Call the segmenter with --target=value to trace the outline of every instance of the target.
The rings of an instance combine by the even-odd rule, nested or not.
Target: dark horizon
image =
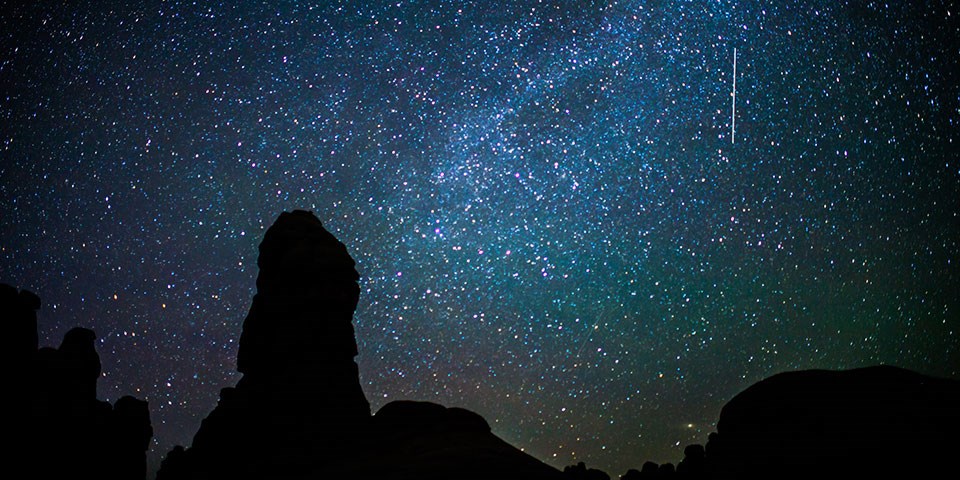
[[[747,387],[778,372],[889,364],[943,378],[960,379],[960,171],[958,167],[960,55],[952,46],[960,35],[960,16],[947,1],[908,6],[824,1],[756,2],[513,2],[492,7],[484,3],[363,2],[203,5],[176,2],[101,5],[4,4],[0,21],[0,281],[40,295],[39,344],[56,345],[75,325],[94,329],[103,365],[98,397],[113,402],[126,394],[149,401],[153,421],[152,466],[175,444],[187,445],[224,387],[236,385],[238,337],[255,291],[257,244],[281,210],[311,209],[356,259],[361,291],[355,321],[361,385],[374,411],[395,399],[422,400],[478,412],[504,440],[557,468],[582,462],[616,476],[647,461],[678,462],[686,444],[705,444],[724,404]],[[737,48],[736,117],[732,118],[733,52]]]
[[[609,473],[579,463],[555,469],[499,438],[481,414],[424,401],[394,400],[374,412],[360,384],[353,316],[359,301],[359,276],[347,248],[326,230],[311,211],[283,212],[266,233],[259,247],[257,289],[240,335],[236,369],[243,375],[236,385],[221,389],[216,408],[207,415],[188,446],[177,445],[164,455],[159,470],[148,464],[148,452],[153,433],[148,402],[126,395],[113,405],[97,399],[97,384],[103,373],[94,330],[71,328],[58,348],[39,347],[36,312],[43,303],[34,293],[0,283],[0,306],[7,330],[6,364],[14,367],[8,383],[25,394],[10,405],[18,413],[8,432],[17,439],[10,471],[30,471],[42,478],[97,475],[108,479],[231,480],[274,478],[347,478],[443,479],[610,480]],[[940,471],[940,463],[919,458],[947,458],[956,448],[955,432],[960,429],[960,381],[932,377],[892,366],[875,366],[849,370],[805,370],[776,374],[748,387],[726,403],[706,444],[685,445],[682,461],[658,464],[646,459],[640,468],[627,468],[619,480],[654,478],[720,478],[788,475],[809,476],[826,472],[839,477],[930,475]]]

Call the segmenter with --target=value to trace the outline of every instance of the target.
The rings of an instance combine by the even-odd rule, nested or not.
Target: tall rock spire
[[[275,478],[303,476],[322,463],[337,463],[352,448],[370,420],[370,408],[360,386],[358,369],[354,359],[358,352],[351,319],[359,298],[358,274],[345,246],[323,228],[321,223],[310,211],[283,212],[266,233],[260,247],[257,292],[243,326],[238,355],[238,370],[244,375],[235,388],[224,388],[217,408],[205,419],[190,449],[171,451],[157,478]]]
[[[259,248],[257,290],[251,309],[243,325],[238,356],[238,370],[249,378],[275,377],[277,371],[314,369],[318,375],[331,370],[330,362],[352,362],[358,352],[351,319],[359,299],[358,273],[344,245],[323,228],[321,223],[312,213],[298,210],[291,213],[284,212],[267,232]],[[303,378],[310,384],[314,378]]]

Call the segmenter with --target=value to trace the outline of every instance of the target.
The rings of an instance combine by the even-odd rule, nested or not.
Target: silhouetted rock
[[[629,469],[625,474],[620,476],[620,480],[641,480],[646,477],[638,470],[634,469]]]
[[[659,465],[657,473],[657,478],[673,478],[676,472],[675,466],[671,463],[665,463]]]
[[[649,480],[665,478],[671,479],[675,477],[675,472],[672,464],[664,464],[663,466],[651,461],[646,461],[642,466],[641,470],[630,469],[625,475],[621,476],[620,480]]]
[[[116,479],[125,479],[142,478],[146,470],[146,454],[153,432],[149,414],[148,403],[130,396],[124,396],[115,402],[110,420],[110,429],[112,433],[108,438],[107,450],[112,453],[113,459],[111,464],[116,472]]]
[[[156,476],[156,480],[190,478],[192,475],[191,464],[184,447],[180,445],[176,445],[165,457],[161,462],[160,468]]]
[[[92,329],[74,328],[66,334],[59,348],[46,347],[38,349],[36,311],[40,306],[40,300],[35,294],[0,284],[0,312],[4,314],[5,340],[10,348],[4,353],[15,356],[13,382],[19,394],[17,400],[10,412],[5,432],[13,442],[12,454],[5,468],[17,474],[28,472],[32,478],[101,478],[109,480],[144,479],[146,474],[146,452],[152,433],[147,403],[130,397],[120,398],[115,407],[96,399],[96,383],[101,373],[101,363],[95,348],[96,337]]]
[[[345,460],[357,445],[370,420],[369,405],[360,387],[358,369],[354,359],[358,352],[351,319],[359,297],[358,275],[346,247],[324,229],[320,221],[310,211],[283,212],[266,233],[260,247],[257,293],[243,325],[238,354],[238,370],[244,375],[235,388],[223,388],[218,406],[203,422],[190,448],[180,458],[167,458],[162,469],[164,478],[172,477],[172,471],[184,472],[188,478],[270,478],[305,475],[320,462],[332,467]]]
[[[587,468],[584,462],[579,462],[575,465],[564,467],[563,474],[563,478],[567,480],[610,480],[609,474],[597,469]]]
[[[0,284],[0,328],[4,329],[0,337],[3,343],[0,349],[4,382],[10,390],[20,393],[32,391],[35,384],[34,380],[38,350],[37,317],[36,312],[40,307],[40,299],[34,294],[26,290],[18,290],[14,287],[6,284]],[[32,400],[26,394],[7,394],[3,395],[3,408],[9,412],[5,425],[9,438],[18,439],[25,438],[32,430],[32,418],[23,412],[32,412],[33,408]],[[28,452],[23,442],[14,441],[10,453],[13,458],[23,458]]]
[[[715,435],[711,435],[706,451],[707,468],[711,474],[728,477],[748,475],[787,476],[823,475],[826,471],[832,476],[874,476],[907,475],[917,478],[940,471],[941,466],[929,459],[948,458],[957,451],[960,426],[960,382],[930,377],[894,367],[881,366],[844,371],[811,370],[779,374],[759,382],[733,398],[722,410]]]
[[[8,362],[4,365],[13,366],[10,373],[22,372],[27,362],[31,362],[38,349],[38,341],[36,312],[40,307],[41,303],[39,297],[26,290],[18,291],[15,287],[5,284],[0,284],[0,312],[4,321],[2,327],[6,333],[3,337],[3,355]]]
[[[686,478],[696,478],[701,477],[705,474],[706,466],[705,450],[704,446],[697,444],[689,445],[684,449],[684,459],[677,465],[676,470],[679,476]]]
[[[352,323],[352,316],[359,299],[358,274],[354,268],[355,264],[344,245],[324,229],[320,221],[311,212],[295,211],[291,213],[284,212],[268,230],[259,248],[257,290],[251,309],[244,323],[237,360],[239,370],[246,378],[263,376],[266,382],[278,378],[277,371],[304,370],[303,362],[323,372],[337,374],[339,393],[349,394],[345,400],[352,410],[363,416],[369,416],[369,407],[353,375],[348,371],[356,369],[353,359],[358,353]],[[345,372],[337,370],[343,365]],[[299,378],[291,380],[298,384]]]
[[[58,350],[61,358],[59,366],[62,370],[59,374],[66,383],[66,389],[64,393],[74,399],[79,399],[97,398],[96,385],[101,373],[101,363],[94,344],[96,337],[94,331],[84,328],[76,327],[67,332]]]
[[[437,430],[466,432],[483,434],[490,432],[489,424],[479,415],[471,411],[459,408],[449,408],[430,402],[408,401],[395,401],[387,404],[378,411],[374,417],[374,426],[376,431],[385,434],[399,434],[406,435],[412,433],[428,432]]]
[[[558,479],[561,473],[519,450],[494,435],[486,421],[476,413],[460,408],[447,408],[430,402],[396,401],[384,406],[374,415],[368,441],[356,461],[342,472],[337,478],[360,478],[365,479],[386,478],[398,480],[483,479]]]
[[[359,298],[358,275],[344,245],[324,229],[320,221],[308,211],[283,212],[266,233],[260,248],[257,292],[241,333],[237,368],[244,375],[235,387],[222,389],[218,405],[203,422],[189,449],[175,448],[163,462],[157,480],[204,479],[315,478],[392,479],[556,479],[561,473],[495,437],[485,419],[470,411],[423,402],[392,402],[372,417],[361,387],[355,357],[358,352],[351,320]]]

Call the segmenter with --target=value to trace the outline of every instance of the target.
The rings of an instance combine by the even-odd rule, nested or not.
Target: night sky
[[[57,345],[71,326],[94,328],[104,369],[98,396],[112,401],[127,393],[149,400],[155,432],[152,465],[175,444],[188,444],[222,388],[236,383],[235,358],[241,326],[255,291],[257,245],[282,210],[309,209],[348,247],[362,276],[360,305],[355,316],[361,382],[374,410],[394,399],[427,400],[480,412],[500,437],[557,467],[582,461],[617,476],[647,460],[679,462],[684,445],[705,442],[725,401],[757,380],[784,370],[889,364],[960,379],[960,13],[948,2],[784,1],[376,2],[0,2],[0,281],[34,291],[44,300],[39,315],[41,345]],[[733,59],[737,49],[735,139],[733,135]]]

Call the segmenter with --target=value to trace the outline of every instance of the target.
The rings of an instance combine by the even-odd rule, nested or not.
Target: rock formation
[[[684,459],[676,465],[676,472],[682,476],[690,478],[699,478],[705,475],[706,469],[706,462],[705,449],[701,444],[687,445],[684,450]]]
[[[41,304],[39,297],[26,290],[19,291],[15,288],[6,284],[0,284],[0,308],[4,317],[4,329],[9,333],[4,338],[3,355],[13,364],[21,367],[32,361],[38,349],[38,340],[36,311],[40,308]],[[23,367],[13,369],[23,371]]]
[[[575,465],[571,465],[564,468],[563,473],[564,480],[610,480],[610,476],[605,472],[598,469],[587,468],[584,462],[579,462]]]
[[[106,450],[112,452],[110,464],[115,473],[114,479],[134,479],[143,478],[147,468],[145,453],[149,447],[153,432],[149,415],[148,402],[129,396],[123,396],[114,403],[113,412],[109,420],[108,429],[114,433],[106,438]]]
[[[344,245],[331,235],[309,211],[284,212],[268,230],[259,248],[257,290],[240,337],[237,368],[244,375],[235,388],[223,388],[217,408],[203,421],[190,449],[167,456],[158,478],[276,478],[304,476],[319,463],[336,465],[357,446],[358,434],[367,428],[370,418],[369,405],[360,387],[352,319],[359,297],[358,275]]]
[[[5,326],[11,334],[6,338],[9,348],[5,353],[15,362],[13,384],[18,394],[12,407],[8,433],[14,444],[8,471],[20,474],[27,472],[38,478],[102,478],[110,480],[144,479],[146,474],[146,452],[152,433],[147,403],[131,397],[122,397],[113,405],[96,399],[96,384],[101,372],[100,360],[94,346],[96,337],[92,329],[74,328],[66,334],[59,348],[38,348],[36,311],[40,306],[39,298],[31,293],[0,284],[0,306]]]
[[[863,479],[872,476],[909,475],[909,478],[931,476],[941,468],[940,462],[956,452],[958,446],[957,433],[960,429],[960,381],[935,378],[890,366],[881,366],[844,371],[813,370],[784,373],[763,380],[737,395],[723,407],[715,434],[711,435],[705,454],[708,473],[722,478],[747,475],[784,476],[856,476]]]
[[[342,478],[413,480],[469,479],[560,479],[559,472],[510,445],[492,433],[488,424],[480,415],[464,409],[444,407],[430,402],[394,401],[382,407],[374,417],[366,450]]]
[[[437,479],[444,478],[553,478],[560,473],[493,436],[486,421],[472,412],[421,402],[397,402],[386,405],[373,417],[360,385],[355,357],[358,353],[351,319],[359,298],[358,275],[344,245],[324,229],[320,221],[309,211],[284,212],[268,230],[259,249],[257,291],[240,337],[237,368],[244,375],[235,387],[222,389],[219,404],[203,422],[190,448],[175,447],[161,465],[158,480],[198,479],[347,478]]]

